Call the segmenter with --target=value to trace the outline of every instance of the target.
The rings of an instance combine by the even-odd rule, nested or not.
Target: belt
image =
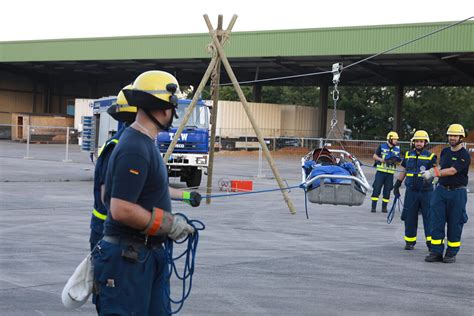
[[[101,239],[107,242],[112,244],[121,245],[131,246],[139,248],[141,247],[154,248],[158,248],[162,246],[163,242],[162,240],[158,240],[149,238],[147,238],[144,234],[143,237],[139,236],[134,236],[130,235],[126,236],[114,236],[106,235]]]
[[[466,186],[458,185],[457,186],[455,185],[448,186],[439,184],[439,186],[440,186],[445,189],[449,191],[450,191],[458,189],[466,189]]]

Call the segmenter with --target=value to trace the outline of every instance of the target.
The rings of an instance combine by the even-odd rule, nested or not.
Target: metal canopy
[[[474,86],[474,53],[464,53],[450,52],[448,53],[383,55],[356,65],[344,71],[341,77],[341,85],[384,86],[400,84],[406,86]],[[0,69],[6,71],[31,77],[53,79],[64,83],[88,80],[105,83],[116,83],[130,82],[142,72],[153,69],[165,70],[176,75],[182,85],[195,85],[199,82],[209,63],[209,59],[166,59],[156,60],[150,60],[64,61],[30,62],[14,62],[0,63]],[[264,57],[228,58],[239,81],[247,81],[312,73],[330,70],[333,63],[341,62],[346,66],[367,57],[367,55],[355,55],[351,56],[328,56]],[[263,85],[310,85],[331,84],[332,75],[327,74],[272,81],[265,81],[257,83]],[[230,82],[223,70],[221,83]]]
[[[239,82],[305,74],[331,70],[332,64],[341,62],[346,66],[403,43],[411,42],[410,44],[344,70],[341,79],[341,85],[385,86],[390,85],[417,86],[474,86],[474,21],[466,21],[461,24],[445,29],[453,23],[448,22],[310,29],[243,32],[232,33],[232,40],[226,47],[226,53]],[[11,42],[0,42],[0,70],[22,75],[40,81],[69,83],[112,84],[118,89],[132,81],[141,72],[152,69],[161,69],[175,74],[182,85],[196,85],[200,81],[211,58],[205,49],[210,41],[209,34],[182,34],[146,36],[50,40]],[[259,85],[311,85],[330,84],[333,76],[327,75],[301,77],[276,81],[263,81]],[[230,83],[226,73],[222,70],[221,83]]]

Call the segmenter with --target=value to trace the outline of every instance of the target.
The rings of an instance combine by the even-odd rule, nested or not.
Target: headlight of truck
[[[204,164],[204,166],[207,162],[207,157],[203,156],[205,157],[197,157],[196,159],[196,163],[199,164]]]

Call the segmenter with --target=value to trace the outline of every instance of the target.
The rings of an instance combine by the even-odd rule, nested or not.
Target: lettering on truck
[[[180,136],[179,140],[186,141],[187,141],[188,134],[186,133],[182,133]],[[175,134],[176,133],[169,133],[170,141],[172,141]],[[176,147],[178,147],[177,145]]]

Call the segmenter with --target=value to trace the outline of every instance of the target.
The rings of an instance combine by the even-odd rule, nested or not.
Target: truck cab
[[[167,162],[168,174],[171,177],[180,177],[180,181],[185,182],[188,187],[199,187],[201,182],[202,172],[207,169],[208,165],[209,149],[209,110],[206,104],[201,100],[196,103],[196,105],[176,145],[172,154]],[[91,101],[93,109],[93,116],[86,116],[82,117],[84,126],[82,151],[88,151],[93,155],[97,156],[98,149],[123,126],[106,113],[107,108],[116,101],[116,97],[106,97]],[[156,141],[157,150],[164,156],[192,100],[183,99],[178,101],[177,113],[180,118],[173,120],[173,125],[168,132],[162,132],[158,134]]]
[[[169,177],[180,177],[180,181],[185,182],[188,187],[199,187],[201,182],[203,170],[206,170],[208,166],[209,150],[209,110],[206,104],[200,99],[196,104],[194,109],[180,136],[172,154],[167,162],[168,172]],[[162,156],[164,156],[177,130],[180,125],[192,100],[183,99],[178,101],[177,113],[179,118],[174,120],[172,126],[168,132],[160,132],[157,137],[156,144]]]

